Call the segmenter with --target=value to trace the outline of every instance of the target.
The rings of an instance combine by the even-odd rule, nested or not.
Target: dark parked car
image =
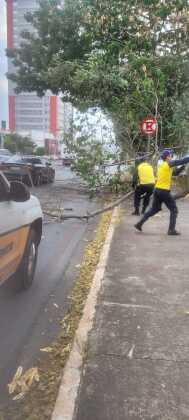
[[[33,156],[26,156],[22,157],[17,155],[14,155],[4,163],[1,165],[1,169],[7,177],[9,181],[14,180],[19,180],[30,186],[32,182],[35,186],[40,185],[44,183],[49,183],[54,181],[55,175],[55,171],[50,162],[44,159]]]
[[[0,162],[0,169],[6,176],[9,181],[20,181],[29,186],[33,184],[31,171],[32,169],[31,165],[28,165],[24,163],[19,155],[12,155],[12,156],[5,160]]]
[[[32,178],[34,185],[39,185],[45,183],[50,183],[54,182],[55,174],[55,170],[52,166],[51,162],[50,162],[44,158],[32,156],[25,156],[21,158],[23,163],[31,165],[31,172]]]

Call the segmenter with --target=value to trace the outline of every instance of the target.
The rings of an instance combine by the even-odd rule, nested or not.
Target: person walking
[[[144,214],[149,204],[151,195],[152,195],[154,188],[155,182],[154,171],[152,165],[148,163],[145,157],[142,157],[137,160],[138,165],[136,165],[135,172],[133,176],[133,188],[135,188],[134,199],[134,210],[133,215],[139,215],[140,213],[140,206],[141,200],[143,200],[142,209],[142,214]]]
[[[163,202],[170,211],[170,218],[168,231],[168,235],[177,235],[181,234],[176,230],[176,222],[178,211],[175,200],[170,191],[171,189],[171,184],[173,173],[174,167],[175,167],[189,163],[189,156],[179,159],[173,160],[173,151],[169,149],[165,149],[161,155],[163,162],[159,165],[157,173],[157,181],[155,186],[152,207],[144,215],[141,219],[135,226],[136,230],[142,231],[142,226],[149,218],[153,216],[161,210]],[[177,175],[183,170],[185,166],[183,166],[174,171],[174,175]]]

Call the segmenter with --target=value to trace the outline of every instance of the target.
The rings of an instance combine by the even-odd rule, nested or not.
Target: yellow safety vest
[[[173,170],[173,168],[169,166],[169,165],[165,160],[158,168],[157,173],[157,177],[156,188],[162,189],[169,190],[171,189],[171,185]]]
[[[139,183],[140,185],[151,184],[155,184],[155,180],[153,168],[149,163],[145,162],[140,164],[139,163],[138,170]]]

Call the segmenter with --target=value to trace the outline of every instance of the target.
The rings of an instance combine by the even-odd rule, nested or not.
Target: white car
[[[0,285],[9,278],[14,276],[16,281],[22,289],[27,289],[32,283],[34,276],[37,261],[38,247],[40,243],[42,234],[42,212],[40,204],[37,198],[31,195],[26,186],[20,182],[14,181],[9,183],[5,176],[0,171]]]

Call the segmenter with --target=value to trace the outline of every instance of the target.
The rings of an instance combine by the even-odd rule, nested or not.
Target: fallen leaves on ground
[[[83,310],[92,282],[93,278],[99,259],[100,255],[107,233],[111,219],[112,211],[102,214],[98,228],[96,232],[95,239],[89,242],[85,250],[82,263],[76,267],[79,268],[78,277],[69,299],[70,304],[67,314],[60,323],[61,327],[61,331],[59,336],[55,343],[48,347],[40,350],[47,354],[40,362],[39,368],[40,382],[34,383],[29,391],[24,395],[24,399],[17,401],[17,407],[7,407],[6,420],[50,420],[55,403],[62,376],[62,370],[66,363],[69,354],[71,350],[74,337],[80,320],[82,316]],[[20,394],[23,390],[19,388]],[[20,379],[23,377],[18,375]]]
[[[16,394],[13,398],[13,400],[18,400],[24,397],[25,393],[29,390],[33,382],[39,382],[39,377],[38,368],[36,367],[28,369],[25,373],[23,373],[23,369],[20,365],[17,370],[14,376],[12,381],[8,386],[9,394]]]
[[[41,348],[40,351],[43,352],[49,353],[52,352],[53,348],[52,350],[52,347],[44,347],[46,348]]]

